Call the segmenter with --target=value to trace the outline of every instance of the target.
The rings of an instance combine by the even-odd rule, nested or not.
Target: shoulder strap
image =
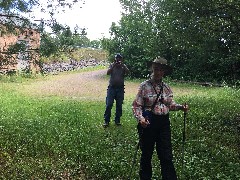
[[[159,98],[159,97],[163,92],[163,83],[162,83],[160,92],[158,94],[157,92],[151,81],[149,81],[157,95],[157,97],[155,101],[151,107],[151,111],[153,111],[154,108]]]

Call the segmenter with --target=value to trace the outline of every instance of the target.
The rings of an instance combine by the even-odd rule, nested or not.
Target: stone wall
[[[109,66],[109,64],[107,61],[101,60],[103,61],[97,61],[96,59],[80,60],[78,61],[71,59],[67,62],[60,62],[48,63],[44,63],[42,66],[42,72],[45,74],[58,74],[59,72],[70,71],[79,70],[87,67],[104,66]]]

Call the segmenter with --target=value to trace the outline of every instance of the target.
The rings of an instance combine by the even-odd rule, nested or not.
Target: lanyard
[[[163,82],[161,82],[161,88],[159,93],[157,93],[157,92],[151,81],[150,82],[153,88],[157,95],[157,97],[155,101],[151,107],[151,112],[153,110],[157,102],[160,95],[163,94]],[[161,101],[160,102],[161,104]]]

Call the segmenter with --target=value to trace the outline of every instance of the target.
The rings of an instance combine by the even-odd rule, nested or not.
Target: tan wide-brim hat
[[[148,66],[149,70],[152,70],[152,65],[155,64],[160,65],[160,66],[164,71],[164,76],[166,76],[172,74],[173,70],[173,69],[169,64],[168,66],[167,60],[163,58],[158,56],[159,57],[156,57],[153,61],[148,63]]]

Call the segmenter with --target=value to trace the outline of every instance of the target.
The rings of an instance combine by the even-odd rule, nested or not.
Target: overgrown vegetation
[[[85,28],[81,28],[77,25],[72,31],[68,26],[64,26],[58,23],[54,17],[57,9],[60,11],[78,4],[81,8],[85,1],[81,0],[71,1],[60,1],[54,0],[48,1],[46,7],[34,0],[22,1],[9,0],[0,3],[0,9],[10,17],[15,10],[26,14],[36,6],[40,6],[42,10],[50,14],[51,20],[47,21],[41,20],[38,26],[41,33],[41,46],[40,50],[41,56],[46,57],[54,56],[58,55],[62,52],[68,53],[73,52],[75,48],[84,47],[92,47],[97,48],[102,47],[107,50],[111,56],[117,52],[121,52],[124,55],[126,63],[130,69],[132,77],[145,77],[147,73],[146,63],[159,55],[166,58],[174,68],[175,72],[172,76],[172,78],[180,80],[212,82],[239,85],[240,81],[239,41],[240,37],[239,30],[240,18],[240,5],[238,1],[227,0],[223,1],[217,0],[196,1],[192,0],[169,0],[165,1],[151,0],[147,1],[137,0],[120,0],[123,10],[122,17],[119,23],[113,22],[110,28],[111,38],[103,38],[101,42],[97,40],[91,41],[87,38],[87,33]],[[21,28],[29,27],[30,20],[26,18],[22,18],[25,26]],[[54,35],[45,32],[46,26],[50,27]],[[14,28],[9,26],[9,30]]]
[[[121,179],[127,179],[132,163],[132,159],[138,138],[136,131],[136,122],[132,115],[131,104],[135,94],[127,97],[123,106],[124,112],[122,120],[123,126],[118,128],[112,125],[107,129],[102,129],[103,115],[105,105],[105,101],[80,101],[63,97],[30,97],[21,93],[15,83],[1,83],[0,90],[0,165],[1,163],[0,174],[3,179]],[[178,84],[169,82],[175,93],[175,98],[177,102],[188,102],[190,106],[190,110],[187,116],[187,124],[184,166],[183,172],[181,165],[182,155],[181,153],[182,143],[183,116],[182,112],[172,112],[171,116],[172,130],[172,138],[175,164],[180,179],[229,179],[234,180],[240,178],[239,149],[239,135],[236,128],[239,123],[236,118],[240,115],[238,102],[240,101],[239,90],[226,87],[222,88],[217,88],[193,86],[184,84]],[[155,155],[153,162],[154,179],[160,179],[159,165]],[[133,179],[138,179],[138,163],[134,167]]]
[[[13,76],[5,76],[1,78],[0,95],[0,176],[4,179],[126,179],[132,166],[132,159],[138,139],[136,131],[136,122],[132,115],[131,104],[135,94],[127,98],[123,106],[124,114],[122,118],[123,127],[110,126],[107,130],[102,128],[103,116],[105,101],[81,101],[58,96],[34,97],[24,94],[19,91],[21,83],[28,83],[25,78]],[[239,26],[239,1],[227,1],[223,2],[218,0],[210,1],[155,1],[121,0],[123,7],[126,11],[121,20],[119,25],[113,23],[111,28],[112,38],[102,40],[103,47],[109,51],[110,55],[120,51],[124,56],[125,60],[131,71],[133,77],[144,77],[147,73],[146,63],[159,54],[169,60],[175,70],[172,78],[184,80],[214,81],[219,82],[227,81],[233,83],[239,82]],[[240,179],[239,148],[239,133],[236,128],[239,124],[240,94],[238,89],[234,89],[226,86],[221,88],[205,87],[169,82],[174,89],[176,102],[188,102],[190,107],[187,117],[187,123],[184,168],[181,167],[182,155],[182,142],[183,114],[179,112],[171,112],[173,149],[176,168],[180,179],[227,179],[231,180]],[[82,51],[72,51],[79,46],[83,47],[90,42],[85,37],[84,31],[76,32],[70,32],[68,27],[63,27],[53,20],[52,27],[57,36],[53,37],[43,33],[42,53],[43,57],[51,57],[47,61],[52,61],[59,57],[63,60],[70,58],[89,57],[84,55]],[[18,1],[10,0],[0,2],[0,9],[9,12],[16,10],[26,12],[38,1]],[[159,163],[154,155],[153,164],[153,179],[160,179]],[[133,179],[138,179],[138,163],[134,167]],[[53,6],[52,11],[62,4],[58,1],[57,6]],[[98,42],[93,43],[99,47]],[[32,81],[28,77],[27,81]],[[89,54],[88,50],[84,51]]]
[[[125,61],[131,70],[133,77],[141,77],[146,76],[147,72],[146,66],[146,62],[153,60],[157,56],[164,56],[174,68],[173,78],[177,79],[195,81],[212,81],[220,83],[225,82],[234,84],[240,80],[239,42],[240,36],[239,32],[240,28],[240,3],[237,1],[224,0],[226,1],[216,0],[197,1],[193,0],[169,0],[165,1],[153,0],[146,1],[138,0],[120,0],[123,8],[123,15],[119,23],[112,23],[111,30],[112,38],[102,40],[103,47],[113,54],[118,51],[123,53],[125,57]]]
[[[11,61],[9,57],[11,57],[16,54],[21,54],[24,61],[29,61],[33,60],[31,56],[25,58],[25,54],[29,52],[29,49],[35,53],[39,54],[43,59],[62,56],[63,62],[66,55],[67,56],[80,48],[94,48],[99,49],[101,45],[99,40],[91,40],[87,37],[87,33],[86,28],[82,28],[76,25],[72,31],[68,25],[63,25],[58,22],[55,17],[56,14],[69,8],[72,8],[73,5],[82,8],[83,4],[86,2],[82,0],[67,1],[63,1],[53,0],[45,2],[40,2],[33,0],[26,0],[28,1],[20,0],[9,0],[7,1],[0,2],[0,36],[7,37],[9,34],[18,36],[20,34],[16,34],[16,30],[22,32],[23,32],[27,29],[32,29],[40,34],[40,39],[36,39],[33,41],[37,41],[41,39],[40,43],[40,47],[33,48],[25,45],[30,43],[28,39],[23,43],[10,44],[6,44],[4,43],[0,44],[1,51],[7,48],[6,52],[0,52],[0,70],[2,67],[4,61],[4,65],[10,65],[11,63],[18,64],[19,59],[15,57]],[[31,15],[31,11],[38,7],[41,8],[41,11],[47,13],[50,17],[47,19],[43,19],[38,20],[34,15]],[[39,60],[33,61],[36,65],[40,65]],[[3,56],[7,51],[7,55]]]
[[[68,54],[72,53],[80,48],[92,48],[99,49],[100,47],[100,41],[96,40],[91,41],[91,40],[87,38],[87,34],[85,30],[86,29],[81,29],[77,27],[75,28],[75,32],[72,32],[68,26],[64,26],[56,23],[52,26],[55,36],[53,36],[46,32],[43,32],[41,36],[40,53],[41,56],[47,58],[51,56],[57,56],[62,53]]]
[[[73,52],[67,53],[63,52],[55,54],[56,55],[52,55],[49,57],[41,57],[41,62],[45,63],[60,62],[69,62],[69,58],[70,59],[77,61],[84,60],[94,59],[98,61],[100,61],[107,60],[108,56],[108,52],[105,50],[100,49],[84,48],[77,48],[79,49],[75,49]]]

